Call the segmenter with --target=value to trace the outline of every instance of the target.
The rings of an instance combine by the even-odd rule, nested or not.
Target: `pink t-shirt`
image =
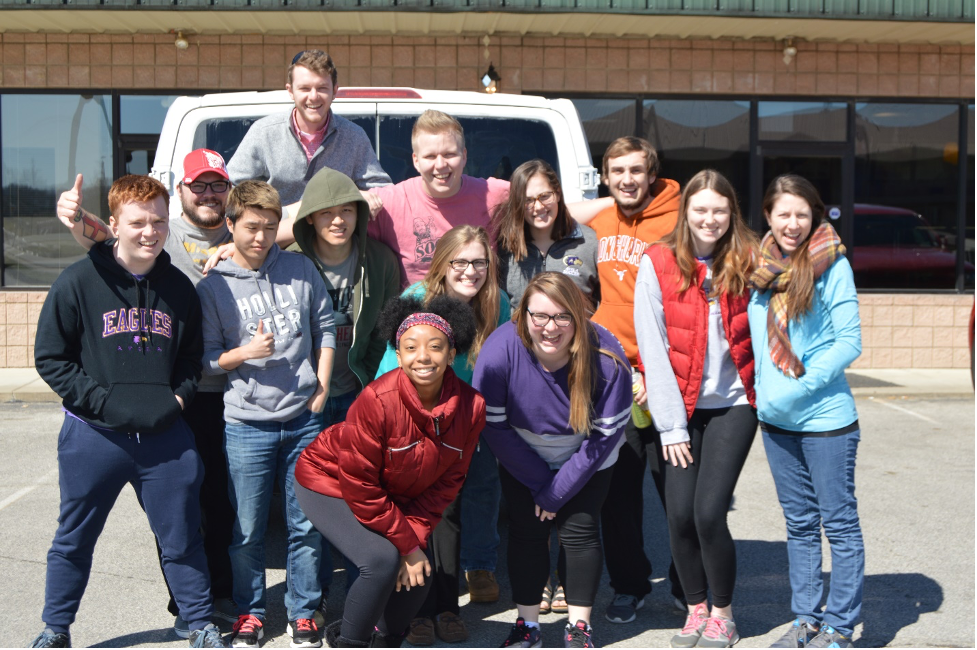
[[[391,248],[398,256],[401,268],[402,286],[406,287],[422,279],[430,266],[437,241],[449,230],[462,224],[488,228],[491,215],[495,208],[507,199],[510,182],[494,178],[482,179],[465,175],[458,194],[446,199],[434,199],[424,191],[422,178],[414,177],[396,184],[370,189],[381,197],[384,207],[369,225],[368,234]]]

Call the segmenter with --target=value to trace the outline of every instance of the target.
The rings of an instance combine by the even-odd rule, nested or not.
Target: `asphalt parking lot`
[[[910,397],[879,395],[856,397],[863,432],[855,479],[868,560],[862,620],[855,634],[857,646],[973,646],[975,593],[974,396]],[[58,501],[56,444],[63,413],[54,403],[0,403],[0,435],[4,450],[0,480],[0,608],[9,628],[1,646],[26,645],[41,628],[46,556],[57,523]],[[182,647],[187,643],[172,634],[172,618],[166,611],[167,594],[159,572],[151,532],[130,488],[119,499],[97,547],[91,579],[72,632],[74,646],[109,647],[127,646]],[[767,647],[791,620],[784,524],[758,435],[739,483],[729,520],[738,551],[738,580],[733,608],[742,639],[737,647]],[[634,623],[613,626],[602,618],[611,595],[605,579],[595,608],[594,625],[599,645],[623,647],[665,647],[684,617],[671,608],[664,577],[669,560],[664,519],[647,479],[645,495],[647,548],[655,566],[655,589]],[[503,595],[497,604],[469,604],[463,596],[462,614],[471,634],[467,647],[495,647],[501,643],[515,617],[504,567],[498,573]],[[273,524],[269,541],[269,610],[264,647],[288,647],[284,611],[283,528]],[[542,617],[544,645],[559,648],[564,619],[554,614]],[[339,568],[330,599],[330,615],[340,616],[344,576]],[[826,545],[824,571],[830,571]],[[499,565],[504,566],[504,540]]]

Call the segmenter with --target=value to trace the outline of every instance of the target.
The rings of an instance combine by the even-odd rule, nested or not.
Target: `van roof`
[[[426,90],[404,87],[345,87],[341,86],[337,93],[336,102],[353,101],[372,101],[418,103],[515,106],[536,107],[551,107],[555,101],[537,96],[500,93],[492,94],[469,91]],[[218,106],[260,104],[291,104],[292,102],[286,90],[275,91],[254,91],[230,93],[217,93],[205,95],[199,99],[199,106]]]

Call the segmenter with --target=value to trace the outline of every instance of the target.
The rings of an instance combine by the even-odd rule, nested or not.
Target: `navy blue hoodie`
[[[138,280],[114,259],[111,240],[95,245],[85,258],[67,268],[53,284],[42,308],[35,343],[35,366],[40,375],[62,399],[65,409],[92,425],[127,433],[156,433],[168,429],[182,413],[176,394],[188,405],[195,394],[202,364],[201,306],[191,281],[171,263],[168,253],[161,252],[150,272]]]

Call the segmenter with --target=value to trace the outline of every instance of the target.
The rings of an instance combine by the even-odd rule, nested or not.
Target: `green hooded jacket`
[[[367,236],[367,227],[370,217],[369,207],[353,181],[344,174],[325,167],[314,175],[306,186],[293,227],[295,242],[289,249],[299,250],[313,261],[325,283],[324,267],[315,253],[314,243],[317,236],[314,226],[305,218],[320,210],[348,203],[355,203],[357,207],[357,223],[354,235],[357,239],[358,263],[355,270],[352,305],[353,323],[353,335],[348,364],[363,388],[373,380],[387,344],[376,331],[376,323],[382,307],[389,298],[400,295],[400,272],[396,256],[386,245]]]

